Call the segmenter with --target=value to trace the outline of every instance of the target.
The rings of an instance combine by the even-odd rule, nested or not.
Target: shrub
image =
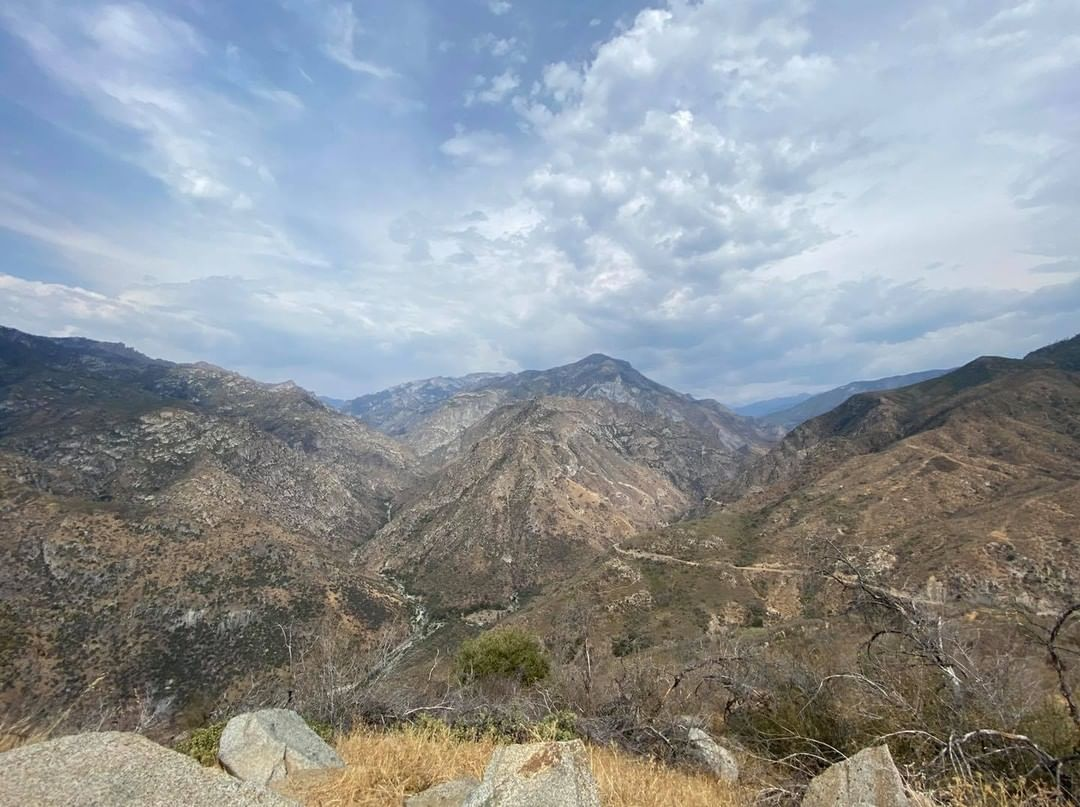
[[[512,680],[528,686],[547,677],[551,667],[538,640],[525,632],[514,629],[502,629],[489,632],[462,643],[455,660],[458,679],[464,682],[491,680]]]
[[[211,766],[216,764],[221,736],[226,724],[222,721],[192,731],[187,737],[176,744],[175,749],[179,752],[190,756],[204,766]]]
[[[560,710],[549,714],[533,726],[530,732],[532,741],[566,741],[575,739],[579,737],[576,727],[576,717],[574,713],[567,710]]]

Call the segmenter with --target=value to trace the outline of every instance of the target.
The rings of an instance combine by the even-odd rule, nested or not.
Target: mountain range
[[[622,361],[598,354],[550,370],[422,380],[332,406],[290,383],[267,386],[208,364],[177,364],[151,359],[119,344],[39,337],[0,328],[0,673],[0,707],[82,704],[125,699],[137,688],[170,713],[210,710],[256,678],[282,682],[294,636],[309,635],[331,623],[359,647],[416,616],[418,602],[447,629],[412,648],[410,658],[427,665],[434,648],[494,620],[525,623],[542,635],[582,612],[625,653],[723,631],[776,629],[824,630],[841,605],[824,598],[814,572],[830,553],[843,552],[887,576],[899,592],[974,610],[1022,607],[1038,614],[1060,606],[1079,570],[1071,542],[1080,496],[1080,336],[1017,359],[982,358],[911,385],[865,392],[840,387],[840,405],[789,430],[790,416],[755,419],[663,387]]]
[[[894,389],[911,385],[943,375],[949,370],[937,369],[889,377],[853,382],[816,394],[805,393],[751,403],[733,409],[740,414],[761,419],[765,423],[778,426],[789,430],[812,418],[827,412],[859,393]]]

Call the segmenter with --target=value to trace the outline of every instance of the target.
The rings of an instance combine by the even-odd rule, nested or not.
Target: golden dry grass
[[[442,782],[469,776],[480,778],[496,744],[492,740],[458,741],[437,730],[408,730],[391,733],[360,731],[342,739],[336,746],[348,765],[342,772],[294,782],[287,792],[310,807],[400,807],[405,796]],[[677,804],[689,807],[733,807],[750,803],[751,792],[720,783],[711,777],[699,776],[603,748],[589,747],[590,758],[605,807],[648,807]]]

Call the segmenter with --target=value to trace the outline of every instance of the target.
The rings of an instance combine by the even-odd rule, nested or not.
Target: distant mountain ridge
[[[808,420],[829,411],[854,395],[861,393],[899,388],[941,376],[950,371],[945,369],[935,369],[902,375],[852,382],[818,394],[809,395],[789,406],[777,408],[758,416],[766,423],[787,429],[791,429]],[[751,403],[750,407],[760,406]],[[767,405],[772,402],[760,402]]]
[[[759,418],[790,408],[812,397],[812,393],[800,393],[793,395],[785,396],[757,401],[747,404],[731,407],[734,412],[745,416]]]
[[[761,445],[779,436],[775,427],[742,417],[712,399],[698,399],[671,389],[646,377],[625,361],[600,354],[592,354],[574,363],[543,370],[531,370],[510,374],[475,374],[460,378],[439,378],[416,381],[347,402],[341,409],[357,416],[373,427],[400,439],[423,456],[449,445],[474,424],[503,404],[547,396],[609,401],[672,420],[689,422],[696,428],[715,434],[731,451]]]

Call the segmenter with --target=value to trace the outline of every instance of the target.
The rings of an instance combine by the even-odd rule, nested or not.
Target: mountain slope
[[[788,409],[807,400],[813,396],[809,393],[801,393],[793,395],[761,400],[739,406],[732,407],[732,411],[743,416],[761,418],[768,415]]]
[[[70,704],[99,676],[95,697],[114,703],[145,687],[169,709],[178,709],[203,695],[202,685],[221,693],[235,676],[273,669],[285,660],[280,625],[301,632],[332,616],[360,640],[407,613],[401,598],[383,581],[362,576],[349,562],[354,550],[384,522],[388,500],[415,481],[415,459],[407,449],[349,417],[330,410],[294,384],[264,385],[208,365],[180,365],[149,359],[125,347],[76,339],[45,339],[2,328],[0,344],[0,590],[4,593],[0,622],[10,637],[0,657],[5,683],[0,703]],[[198,670],[179,674],[196,657]]]
[[[727,477],[736,461],[731,451],[716,438],[704,435],[689,423],[658,417],[611,401],[544,397],[502,406],[465,432],[446,454],[453,458],[401,504],[401,509],[364,550],[368,564],[403,576],[410,589],[422,592],[444,606],[467,609],[493,604],[505,606],[520,594],[570,573],[577,564],[635,532],[678,519],[710,486],[710,481]]]
[[[542,635],[571,637],[586,624],[592,639],[591,669],[620,675],[626,655],[640,656],[639,664],[681,668],[702,641],[761,642],[829,655],[866,628],[849,618],[850,595],[825,575],[850,575],[842,555],[891,596],[958,620],[994,641],[1001,626],[1036,616],[1051,617],[1076,600],[1080,566],[1076,532],[1080,511],[1080,374],[1074,369],[1080,337],[1016,360],[983,357],[939,378],[897,390],[862,394],[794,430],[780,444],[716,493],[719,503],[701,516],[625,538],[508,618]]]
[[[861,393],[894,389],[918,383],[943,375],[949,370],[929,370],[904,375],[854,382],[811,396],[807,396],[804,400],[793,405],[760,416],[764,422],[787,429],[791,429],[812,418],[825,413],[835,408],[852,396]]]
[[[733,512],[758,515],[757,560],[788,563],[810,544],[819,544],[824,537],[878,556],[896,578],[917,589],[935,581],[954,597],[969,601],[1020,602],[1036,609],[1052,609],[1068,596],[1067,578],[1080,572],[1072,542],[1080,494],[1080,375],[1071,369],[1080,337],[1020,361],[986,356],[933,380],[892,391],[858,394],[830,412],[800,426],[717,495]]]
[[[483,378],[470,376],[466,385],[447,395],[448,387],[441,383],[432,391],[428,382],[415,382],[426,391],[420,400],[397,394],[386,397],[387,415],[381,410],[374,417],[361,411],[362,406],[350,404],[347,409],[378,428],[388,429],[421,454],[429,454],[451,443],[469,427],[503,404],[546,396],[612,401],[633,408],[645,414],[689,424],[734,451],[742,448],[759,449],[780,435],[777,430],[737,415],[713,400],[698,400],[647,379],[627,362],[594,353],[578,362],[550,369]]]

